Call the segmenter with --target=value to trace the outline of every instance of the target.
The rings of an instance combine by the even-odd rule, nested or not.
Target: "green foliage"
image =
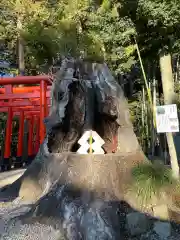
[[[130,20],[126,17],[120,18],[119,17],[116,6],[111,6],[113,7],[106,8],[102,10],[102,7],[98,9],[98,14],[92,14],[91,19],[91,27],[90,25],[91,30],[97,34],[101,40],[104,46],[105,58],[108,64],[114,72],[117,75],[123,72],[128,72],[131,68],[132,65],[136,63],[134,56],[135,47],[134,42],[132,45],[131,36],[134,30]]]
[[[148,163],[144,163],[136,166],[132,169],[132,182],[131,189],[141,201],[145,204],[155,198],[161,197],[161,194],[165,193],[167,189],[168,188],[172,187],[172,185],[176,184],[176,182],[173,178],[171,170],[162,164],[160,163],[156,163],[152,164]]]
[[[147,110],[149,110],[149,104],[147,98],[143,99],[142,92],[138,92],[138,93],[134,95],[132,99],[128,101],[130,113],[132,123],[133,123],[135,133],[142,148],[145,153],[148,153],[149,148],[151,144],[150,142],[149,129],[153,128],[152,127],[151,116],[151,112]]]
[[[66,239],[62,236],[60,236],[60,238],[59,236],[57,240],[64,240]]]
[[[34,21],[27,25],[26,31],[23,32],[22,35],[26,43],[26,48],[25,46],[26,54],[26,59],[30,60],[33,67],[37,66],[36,65],[36,64],[40,65],[46,63],[51,64],[53,60],[53,59],[57,54],[59,50],[59,47],[57,30],[50,26],[49,27],[45,27],[38,21]]]
[[[89,1],[85,0],[57,0],[53,1],[41,0],[37,1],[29,0],[9,0],[11,1],[2,0],[0,4],[1,15],[0,16],[0,41],[5,44],[5,48],[10,50],[11,54],[12,60],[16,59],[16,55],[17,39],[19,34],[24,37],[26,66],[29,68],[37,68],[43,64],[51,65],[58,55],[69,55],[77,57],[83,57],[95,61],[106,61],[116,75],[130,71],[132,66],[138,62],[133,36],[136,36],[143,58],[152,58],[156,59],[159,51],[170,49],[173,51],[179,50],[180,34],[179,36],[180,3],[176,1],[170,1],[166,0],[160,1],[146,0],[118,0],[114,1],[110,0]],[[20,32],[17,26],[19,18],[21,20],[22,28]]]
[[[131,72],[133,66],[138,66],[139,61],[137,57],[136,45],[134,39],[136,38],[143,59],[143,63],[147,61],[151,65],[157,62],[159,52],[164,51],[169,51],[178,53],[180,48],[180,33],[179,29],[180,15],[180,1],[158,0],[97,0],[20,0],[0,0],[0,40],[2,51],[7,50],[9,55],[0,58],[16,63],[18,59],[17,52],[17,47],[18,37],[21,36],[24,41],[25,58],[26,74],[36,74],[48,71],[48,67],[52,65],[58,59],[62,56],[71,56],[77,58],[83,58],[89,61],[106,61],[109,66],[117,78],[122,74]],[[138,93],[130,103],[130,109],[135,131],[143,148],[149,144],[150,135],[147,128],[143,126],[143,117],[146,125],[150,126],[148,111],[142,116],[142,96]],[[143,80],[137,84],[137,78],[136,76],[134,87],[139,92],[143,87],[138,88],[137,85],[143,85]],[[179,90],[176,89],[177,94],[176,101],[180,107]],[[22,29],[18,29],[18,20],[22,25]]]
[[[120,15],[129,16],[136,30],[137,42],[138,40],[143,57],[147,58],[151,58],[157,59],[159,52],[164,51],[176,51],[180,48],[179,41],[179,37],[180,37],[178,29],[179,29],[180,11],[179,12],[180,6],[180,2],[172,0],[172,1],[165,0],[161,1],[157,0],[136,0],[132,2],[131,0],[122,0],[118,1],[120,4],[119,11]]]
[[[175,95],[174,104],[178,105],[177,106],[178,112],[180,111],[180,86],[179,82],[175,82],[174,87]]]
[[[135,50],[134,43],[131,42],[132,27],[128,18],[119,18],[117,7],[110,0],[98,1],[92,1],[80,0],[73,1],[69,0],[65,1],[50,1],[40,0],[42,1],[11,0],[11,4],[4,0],[0,6],[4,9],[1,19],[2,24],[1,29],[1,39],[6,43],[11,43],[11,48],[8,44],[4,44],[11,52],[15,52],[17,40],[19,34],[23,37],[25,48],[25,60],[27,68],[39,68],[40,65],[51,65],[57,57],[63,55],[84,58],[93,61],[102,61],[106,60],[117,75],[123,71],[129,71],[132,65],[136,62],[133,55]],[[17,27],[18,19],[21,19],[22,29],[19,33]],[[13,58],[16,58],[15,53]]]

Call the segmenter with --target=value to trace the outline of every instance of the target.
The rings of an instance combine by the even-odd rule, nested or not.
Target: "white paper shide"
[[[79,148],[77,152],[81,154],[88,154],[88,151],[90,147],[89,140],[90,136],[91,137],[93,138],[93,142],[91,146],[92,150],[93,150],[93,154],[104,154],[104,149],[103,151],[102,146],[105,142],[104,141],[95,131],[89,130],[88,132],[87,130],[79,140],[78,143],[79,143],[81,147]]]

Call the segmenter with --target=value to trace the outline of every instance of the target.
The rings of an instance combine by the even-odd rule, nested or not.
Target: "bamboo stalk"
[[[150,145],[149,144],[148,138],[149,134],[148,123],[148,109],[146,105],[145,91],[143,86],[143,99],[144,113],[145,124],[144,133],[146,139],[145,143],[146,141],[146,146]]]
[[[144,68],[140,52],[136,39],[135,38],[136,47],[140,63],[143,76],[146,88],[148,95],[148,99],[152,107],[152,99],[151,92],[149,90],[148,83]]]
[[[153,110],[153,106],[152,97],[151,90],[149,88],[147,79],[144,68],[140,52],[136,39],[137,38],[134,38],[136,45],[137,52],[140,63],[143,76],[145,85],[146,87],[148,98],[148,99],[152,113],[153,117],[153,122],[155,129],[156,127],[156,118]]]
[[[156,80],[154,76],[153,77],[153,108],[155,114],[156,112]],[[152,125],[152,156],[154,156],[155,150],[155,144],[156,134],[153,124]]]
[[[93,152],[92,145],[93,141],[92,132],[91,130],[91,134],[89,140],[89,146],[90,144],[89,153],[92,154]]]
[[[148,136],[148,153],[151,147],[151,139],[149,139],[149,136],[151,136],[152,132],[151,122],[153,121],[153,118],[151,110],[151,105],[149,109],[149,101],[147,104],[147,119],[148,133],[147,138]],[[151,94],[152,97],[151,88],[151,83],[149,80],[148,85],[149,91]]]
[[[176,68],[175,81],[176,83],[178,81],[178,77],[179,63],[179,54],[177,58]]]
[[[142,125],[143,129],[145,125],[144,118],[144,104],[143,100],[144,100],[142,95],[142,102],[141,106],[142,104],[141,110],[142,108],[141,113]],[[142,89],[142,91],[143,91],[143,90]]]
[[[142,105],[141,103],[142,106],[141,107],[142,111],[141,112],[142,126],[143,135],[142,142],[143,150],[145,145],[144,142],[145,127],[145,113],[144,109],[145,111],[144,105],[145,101],[144,96],[144,86],[142,89]]]

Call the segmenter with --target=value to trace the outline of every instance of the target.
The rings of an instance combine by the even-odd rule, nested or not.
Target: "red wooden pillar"
[[[34,120],[32,116],[31,116],[28,121],[28,133],[29,131],[28,138],[28,156],[30,156],[30,158],[33,154],[33,131],[34,125],[33,120]]]
[[[33,156],[35,153],[35,132],[36,128],[35,130],[36,123],[36,119],[34,115],[32,115],[32,119],[33,131],[33,137],[32,144],[33,142],[32,151]]]
[[[6,126],[6,130],[5,143],[5,147],[4,158],[7,159],[10,157],[11,151],[11,146],[12,130],[12,124],[13,116],[13,112],[11,107],[9,107],[8,112],[8,116]]]
[[[41,80],[40,85],[40,143],[42,143],[45,137],[45,126],[43,120],[44,122],[44,119],[47,115],[47,101],[46,97],[47,87],[47,83],[43,80]]]
[[[19,126],[18,141],[17,156],[18,157],[22,157],[23,151],[23,144],[24,128],[24,111],[21,111],[20,113]]]
[[[36,131],[35,138],[35,143],[34,154],[36,154],[38,152],[40,144],[40,139],[39,138],[40,134],[39,130],[40,132],[40,121],[39,117],[36,117],[35,122]]]

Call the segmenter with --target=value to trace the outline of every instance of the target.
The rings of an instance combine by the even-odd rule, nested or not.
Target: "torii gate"
[[[12,127],[13,116],[18,116],[19,120],[18,144],[17,145],[17,158],[21,158],[23,153],[24,119],[29,119],[29,123],[28,130],[29,128],[28,147],[28,155],[32,156],[36,154],[39,148],[39,144],[41,144],[44,139],[45,135],[45,128],[43,120],[48,114],[50,103],[50,90],[52,82],[49,76],[43,75],[41,76],[24,76],[8,77],[4,77],[0,78],[0,85],[2,85],[2,88],[0,88],[0,112],[8,114],[6,125],[5,145],[3,161],[0,162],[1,168],[9,168],[9,160],[11,153]],[[35,126],[36,128],[35,146],[33,148],[33,130]],[[24,85],[24,87],[19,87],[16,85]],[[26,86],[28,85],[35,85],[33,86]]]

